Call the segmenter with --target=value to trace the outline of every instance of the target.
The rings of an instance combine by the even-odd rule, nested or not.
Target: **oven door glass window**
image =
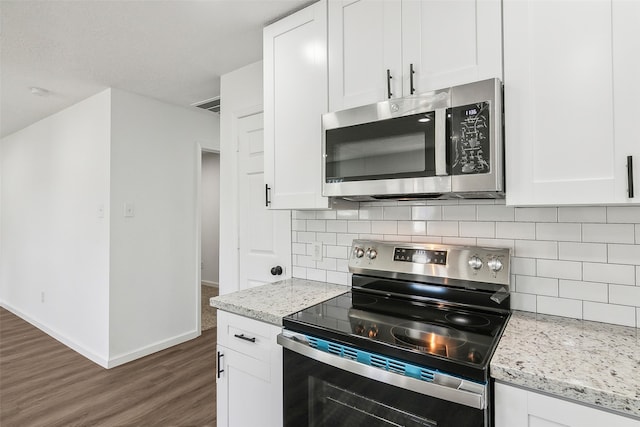
[[[435,176],[435,112],[428,112],[404,117],[400,117],[363,124],[326,130],[326,183],[338,182]]]
[[[386,426],[424,426],[428,427],[445,426],[486,427],[490,425],[488,409],[480,410],[400,388],[342,370],[306,357],[284,348],[284,427],[356,426],[379,427]]]
[[[491,171],[490,156],[491,152],[490,135],[490,103],[486,101],[447,109],[446,133],[450,146],[449,151],[451,158],[451,175],[468,175],[488,173]]]

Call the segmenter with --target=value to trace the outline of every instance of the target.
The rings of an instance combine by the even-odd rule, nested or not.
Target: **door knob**
[[[283,272],[283,270],[281,266],[274,266],[276,267],[272,267],[270,271],[272,275],[276,276],[277,275],[281,275]]]

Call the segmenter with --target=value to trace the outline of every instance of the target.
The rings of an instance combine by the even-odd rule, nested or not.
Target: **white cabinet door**
[[[515,205],[560,204],[593,204],[615,202],[614,192],[616,184],[616,165],[614,141],[611,4],[604,1],[568,1],[504,0],[504,70],[506,175],[507,203]]]
[[[282,350],[275,340],[280,330],[277,326],[225,312],[219,310],[218,315],[217,376],[216,386],[217,414],[217,427],[257,426],[274,427],[282,427]]]
[[[329,199],[321,196],[321,168],[322,164],[321,141],[321,115],[327,111],[328,95],[327,72],[327,2],[323,0],[264,28],[264,104],[265,126],[265,181],[269,187],[270,209],[312,209],[329,207]]]
[[[596,427],[605,426],[628,427],[636,427],[640,426],[640,421],[579,404],[503,384],[495,383],[495,427]]]
[[[612,2],[613,48],[614,114],[616,149],[614,163],[616,178],[615,191],[618,203],[640,203],[640,134],[637,123],[640,113],[640,42],[640,1],[615,0]],[[628,197],[628,185],[626,163],[627,156],[633,156],[634,199]]]
[[[329,2],[328,18],[329,30],[328,34],[329,68],[329,111],[335,111],[378,102],[388,98],[390,88],[391,97],[402,97],[401,5],[400,0],[337,0]],[[387,69],[391,76],[390,87],[387,86]]]
[[[409,95],[411,91],[409,68],[413,63],[414,72],[414,90],[419,93],[489,78],[502,78],[502,21],[500,0],[402,0],[402,52],[404,68],[403,86],[405,95]]]
[[[239,175],[238,179],[239,225],[238,229],[239,239],[239,277],[238,290],[250,288],[290,277],[291,265],[291,211],[268,210],[265,206],[264,153],[263,131],[264,124],[262,111],[257,113],[237,118],[238,140],[238,165]],[[281,266],[280,274],[272,274],[272,269],[276,269]]]

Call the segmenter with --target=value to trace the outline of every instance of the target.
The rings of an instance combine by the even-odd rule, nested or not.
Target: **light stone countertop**
[[[619,412],[640,418],[640,329],[595,322],[578,320],[561,317],[514,311],[490,364],[491,376],[497,380]]]
[[[350,287],[322,282],[293,278],[219,296],[210,299],[210,305],[219,309],[282,327],[282,318],[286,316],[349,291]]]

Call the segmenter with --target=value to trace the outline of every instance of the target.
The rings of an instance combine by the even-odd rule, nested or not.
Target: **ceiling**
[[[219,96],[221,75],[262,58],[262,27],[314,1],[306,0],[175,0],[168,1],[148,0],[77,0],[69,1],[47,0],[0,0],[0,136],[6,136],[109,87],[119,88],[174,104],[187,106]],[[37,96],[31,93],[31,86],[48,90],[47,96]]]

